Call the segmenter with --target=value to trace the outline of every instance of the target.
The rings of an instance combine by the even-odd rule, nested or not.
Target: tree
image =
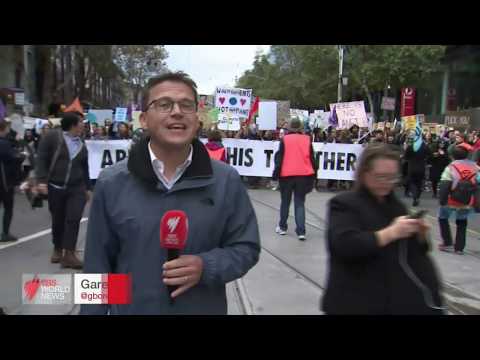
[[[389,85],[394,89],[398,89],[405,86],[428,86],[428,83],[432,76],[439,73],[442,68],[441,60],[445,53],[445,46],[435,45],[356,45],[349,46],[346,58],[346,67],[349,77],[352,81],[351,86],[361,88],[369,102],[370,111],[374,114],[374,105],[372,93],[384,90]]]
[[[252,88],[257,95],[266,98],[289,100],[292,107],[315,109],[321,104],[326,104],[334,100],[336,91],[338,62],[335,46],[329,45],[272,45],[269,55],[257,55],[253,64],[253,69],[245,72],[238,82],[237,86]]]
[[[338,67],[338,48],[334,45],[273,45],[267,55],[257,54],[251,70],[246,71],[236,84],[240,87],[252,88],[255,94],[265,98],[290,100],[292,107],[303,108],[311,110],[316,109],[321,105],[325,105],[337,101]],[[430,87],[435,75],[439,74],[442,69],[441,61],[445,52],[445,46],[425,45],[355,45],[346,47],[344,70],[350,81],[348,88],[350,94],[363,93],[367,99],[370,109],[374,109],[373,94],[386,89],[389,84],[394,90],[404,86],[421,86],[425,88]]]
[[[132,89],[134,101],[138,101],[141,88],[145,85],[147,80],[153,73],[161,71],[167,67],[164,61],[168,56],[168,54],[163,45],[113,45],[113,57],[115,62],[125,74],[125,79],[129,87]]]

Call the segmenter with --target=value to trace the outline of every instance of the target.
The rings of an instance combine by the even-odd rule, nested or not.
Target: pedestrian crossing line
[[[14,242],[8,244],[2,245],[0,245],[0,251],[4,249],[12,247],[35,239],[49,234],[51,233],[51,228],[44,230],[31,235],[26,236],[21,238]],[[81,219],[80,223],[82,223],[89,220],[88,219],[87,217]]]

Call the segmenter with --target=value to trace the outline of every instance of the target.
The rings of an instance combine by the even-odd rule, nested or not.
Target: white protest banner
[[[51,120],[45,119],[36,119],[35,127],[37,134],[40,134],[41,130],[44,126],[49,125],[49,121]]]
[[[130,146],[131,140],[115,140],[95,141],[87,140],[85,142],[88,150],[89,158],[89,171],[91,179],[97,179],[100,173],[103,169],[112,165],[124,159],[128,156],[128,150]]]
[[[123,108],[117,107],[115,113],[115,122],[126,122],[127,118],[127,108]]]
[[[221,113],[230,113],[235,116],[239,118],[247,118],[249,114],[251,103],[252,93],[252,89],[229,88],[217,87],[215,94],[216,94],[215,101],[215,107],[219,109]]]
[[[24,128],[27,129],[34,129],[38,119],[39,120],[41,121],[41,119],[32,118],[32,117],[25,116],[24,118],[23,116]]]
[[[218,116],[218,120],[217,125],[218,129],[226,131],[239,131],[240,129],[240,118],[237,116],[235,116],[230,113],[220,113]]]
[[[278,141],[270,141],[248,140],[226,138],[221,141],[226,149],[227,155],[227,163],[233,167],[243,176],[248,176],[271,177],[274,169],[274,155],[278,149],[279,143]],[[203,143],[207,143],[207,139],[200,139]]]
[[[317,177],[319,179],[353,180],[357,162],[363,150],[363,146],[358,144],[318,143],[313,143],[313,146],[316,160],[318,160],[319,166]]]
[[[276,130],[277,126],[277,102],[264,102],[260,101],[259,106],[259,116],[257,119],[258,130]]]
[[[90,120],[91,118],[91,122],[94,122],[101,126],[105,125],[105,119],[112,120],[113,115],[113,111],[110,109],[92,109],[88,111],[89,117]]]
[[[274,156],[278,149],[279,141],[267,141],[232,139],[222,139],[227,153],[227,162],[238,171],[241,176],[271,177],[274,169]],[[319,170],[316,178],[323,179],[346,180],[353,180],[356,163],[363,149],[362,145],[353,144],[313,143],[314,155],[319,164]],[[90,179],[97,179],[101,170],[127,158],[131,140],[112,140],[110,141],[86,141],[89,154],[89,163]],[[204,144],[208,139],[201,139]]]
[[[133,129],[134,131],[138,129],[138,128],[142,128],[140,121],[140,116],[142,112],[143,111],[138,111],[134,110],[133,112],[132,110],[132,115]]]
[[[271,177],[274,169],[274,156],[278,149],[279,145],[279,141],[264,141],[232,139],[224,139],[222,142],[226,149],[227,153],[227,162],[232,166],[243,176],[250,176]],[[317,174],[317,178],[322,179],[353,180],[356,163],[363,149],[362,145],[353,144],[313,143],[314,153],[315,158],[319,161],[319,170]],[[201,139],[205,144],[207,139]]]
[[[338,121],[337,129],[349,129],[351,126],[356,125],[360,127],[368,127],[368,122],[363,101],[357,101],[353,102],[337,103],[330,104],[330,111],[335,107]]]

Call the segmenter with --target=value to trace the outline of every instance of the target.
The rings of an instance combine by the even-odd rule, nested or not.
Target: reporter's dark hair
[[[468,158],[468,151],[464,148],[460,146],[455,146],[452,151],[451,154],[454,160],[462,160]]]
[[[61,127],[63,131],[68,131],[73,127],[77,125],[81,120],[80,116],[77,113],[71,112],[63,114],[61,121]]]
[[[357,190],[363,187],[363,180],[364,174],[371,170],[374,161],[380,159],[384,159],[397,161],[400,165],[400,152],[392,149],[392,147],[387,144],[383,143],[372,143],[367,145],[360,156],[356,170],[355,175],[355,189]]]
[[[192,91],[194,95],[195,103],[197,109],[198,105],[198,99],[197,86],[195,82],[191,79],[189,75],[181,71],[176,72],[167,72],[163,74],[150,78],[142,92],[142,111],[146,111],[149,101],[150,92],[152,88],[162,83],[167,81],[176,82],[180,82],[188,86]]]

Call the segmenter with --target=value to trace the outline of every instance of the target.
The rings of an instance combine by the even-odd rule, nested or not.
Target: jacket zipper
[[[71,170],[72,164],[72,160],[70,160],[68,166],[66,177],[64,182],[64,186],[62,187],[66,188],[70,177]]]

